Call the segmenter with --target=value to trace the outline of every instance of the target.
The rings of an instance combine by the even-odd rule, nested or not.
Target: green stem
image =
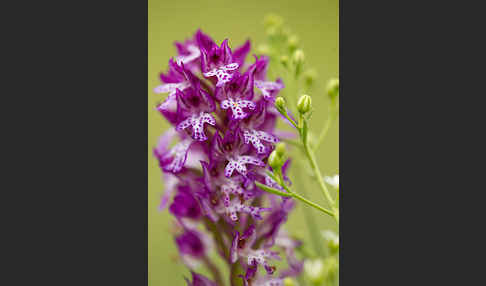
[[[315,158],[314,154],[310,149],[308,143],[309,142],[303,142],[304,146],[305,153],[311,165],[312,170],[313,170],[318,182],[321,189],[324,195],[332,207],[334,210],[335,208],[335,204],[324,182],[318,165]]]
[[[243,284],[243,280],[239,277],[239,274],[243,274],[243,270],[239,262],[237,261],[231,265],[230,280],[230,282],[231,286],[242,286]]]
[[[323,141],[327,134],[329,130],[331,125],[336,118],[337,116],[337,109],[336,102],[332,101],[330,106],[329,107],[328,118],[324,127],[321,132],[317,141],[313,149],[315,151],[317,150]]]
[[[205,265],[212,274],[213,276],[213,278],[217,284],[217,285],[221,285],[224,286],[224,285],[220,271],[218,269],[211,261],[207,256],[204,256],[203,260]]]
[[[295,128],[299,129],[298,125],[293,119],[289,117],[285,109],[285,112],[281,113],[281,114],[285,116],[283,117],[287,117],[286,118]]]
[[[313,202],[308,200],[307,199],[303,197],[298,194],[294,193],[294,197],[311,206],[333,217],[335,217],[335,216],[334,212],[328,210]]]
[[[314,147],[314,151],[316,151],[318,149],[320,145],[323,141],[326,136],[331,125],[332,118],[329,116],[323,129],[321,132],[317,142]]]
[[[220,253],[224,255],[224,259],[228,260],[228,262],[230,258],[229,256],[229,252],[226,246],[225,245],[223,238],[221,235],[221,233],[218,229],[216,225],[210,220],[206,218],[204,221],[205,221],[206,226],[210,231],[213,235],[216,242],[216,245],[219,249]]]
[[[295,195],[292,193],[288,193],[280,191],[276,189],[272,188],[257,181],[255,181],[255,184],[261,189],[267,192],[277,195],[285,197],[292,197]]]

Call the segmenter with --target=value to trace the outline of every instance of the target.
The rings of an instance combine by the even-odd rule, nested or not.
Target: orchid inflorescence
[[[209,36],[198,30],[193,37],[182,43],[175,42],[178,53],[176,59],[170,59],[168,72],[159,74],[162,84],[153,89],[156,94],[167,94],[166,99],[155,107],[173,127],[162,135],[153,151],[164,174],[165,192],[161,199],[160,210],[167,208],[174,217],[177,230],[174,235],[181,259],[191,269],[192,279],[186,279],[188,285],[285,285],[292,285],[304,269],[304,261],[296,255],[302,243],[288,234],[283,226],[298,200],[327,214],[339,221],[338,204],[330,196],[325,184],[337,185],[338,177],[322,177],[313,157],[313,150],[309,141],[307,119],[312,108],[311,98],[306,95],[299,99],[293,112],[278,94],[285,86],[281,76],[271,80],[267,75],[270,57],[263,54],[253,56],[253,61],[245,62],[251,48],[249,40],[232,51],[226,38],[219,46]],[[318,181],[326,190],[326,196],[331,203],[331,209],[324,208],[290,189],[291,181],[287,175],[290,164],[290,158],[282,141],[292,141],[296,135],[276,128],[278,118],[295,128],[302,141],[299,145],[310,161],[311,166],[319,176]],[[297,78],[302,71],[303,51],[294,49],[297,55],[293,57],[294,74]],[[225,279],[214,261],[213,249],[228,267],[229,277]],[[195,271],[202,263],[212,275],[211,279]],[[277,269],[275,262],[284,258],[286,265],[283,269]],[[310,264],[306,260],[306,269],[318,269]],[[289,45],[296,45],[295,38]],[[316,279],[309,279],[316,285]]]
[[[294,249],[301,242],[291,239],[281,227],[294,207],[295,201],[264,193],[254,182],[269,183],[273,182],[266,172],[271,170],[266,160],[279,139],[279,134],[275,127],[278,114],[273,105],[275,97],[284,86],[281,80],[270,81],[265,77],[269,60],[266,56],[254,57],[254,63],[244,62],[251,48],[249,41],[232,51],[226,39],[219,47],[208,35],[198,30],[193,38],[183,43],[176,43],[179,54],[177,58],[169,60],[169,71],[160,75],[162,84],[154,89],[155,93],[169,93],[165,101],[157,106],[157,110],[174,126],[160,138],[154,152],[165,175],[166,192],[162,198],[161,209],[167,206],[173,193],[174,197],[169,207],[182,231],[175,239],[183,260],[192,269],[199,263],[209,264],[214,273],[215,283],[195,272],[193,281],[204,281],[202,285],[222,285],[222,277],[210,263],[209,249],[214,246],[223,259],[231,266],[237,263],[240,267],[235,267],[231,283],[237,280],[254,285],[268,281],[279,284],[283,278],[299,274],[304,264],[295,257]],[[271,262],[282,258],[273,248],[279,248],[285,252],[289,267],[278,276],[274,276],[275,268]],[[267,276],[258,277],[257,271],[262,266]],[[178,139],[176,145],[170,146],[173,139]],[[204,226],[207,231],[202,231],[200,226]]]

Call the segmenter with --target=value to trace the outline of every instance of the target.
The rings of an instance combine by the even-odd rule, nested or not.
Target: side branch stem
[[[325,213],[331,216],[331,217],[335,217],[335,216],[334,212],[327,209],[311,201],[296,193],[291,191],[284,183],[280,185],[288,192],[283,192],[267,186],[258,182],[254,183],[261,189],[270,193],[281,196],[288,197],[292,197],[297,199],[319,210],[320,211]]]

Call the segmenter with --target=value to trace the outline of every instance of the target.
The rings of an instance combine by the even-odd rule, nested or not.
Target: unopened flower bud
[[[305,59],[305,57],[304,52],[300,49],[298,50],[296,50],[293,55],[293,59],[295,63],[303,63]]]
[[[289,60],[288,56],[284,55],[280,57],[280,63],[286,68],[288,68],[289,64]]]
[[[283,280],[284,286],[295,286],[297,285],[293,278],[289,277],[287,277]]]
[[[276,98],[275,102],[275,106],[280,113],[284,114],[286,112],[285,109],[286,104],[284,98],[279,96],[279,97]]]
[[[285,143],[281,142],[280,142],[276,144],[276,148],[275,148],[277,155],[281,158],[285,157],[286,151]]]
[[[283,18],[275,14],[268,14],[264,19],[264,25],[268,30],[268,28],[277,27],[281,27],[283,24]]]
[[[305,83],[308,89],[309,88],[314,84],[314,83],[317,77],[317,71],[314,69],[310,69],[303,73]]]
[[[322,260],[320,259],[316,259],[314,260],[306,260],[304,263],[304,270],[305,274],[313,284],[319,284],[324,280],[326,272],[324,268],[324,264]]]
[[[268,158],[268,163],[270,167],[274,170],[278,170],[282,167],[283,163],[283,159],[278,155],[276,150],[272,151]]]
[[[297,49],[292,56],[292,60],[294,65],[295,65],[295,70],[296,76],[299,76],[302,69],[303,64],[305,59],[304,53],[301,49]]]
[[[295,50],[298,46],[299,42],[298,37],[295,35],[291,35],[293,36],[290,36],[287,42],[290,52],[296,51]]]
[[[298,113],[304,114],[311,110],[312,104],[312,100],[310,96],[306,94],[303,94],[299,99],[297,105],[297,110],[300,112]]]
[[[336,98],[339,94],[339,79],[335,78],[332,78],[328,83],[326,88],[328,96],[332,99]]]

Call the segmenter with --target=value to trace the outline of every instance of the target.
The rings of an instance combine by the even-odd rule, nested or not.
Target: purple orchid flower
[[[221,108],[225,110],[231,110],[231,119],[238,120],[247,117],[256,107],[256,103],[251,100],[254,94],[253,89],[254,85],[253,74],[254,67],[250,67],[250,69],[242,75],[236,73],[230,81],[224,87],[217,89],[216,94],[217,98],[221,99]]]
[[[211,158],[215,161],[223,161],[227,162],[224,169],[224,175],[230,178],[235,170],[241,175],[246,176],[248,170],[247,165],[253,165],[262,167],[266,165],[261,159],[256,156],[247,153],[248,149],[247,145],[242,144],[241,139],[239,135],[228,132],[222,140],[218,133],[215,134],[213,140]]]
[[[249,214],[256,219],[262,219],[261,212],[270,210],[267,208],[252,206],[243,204],[242,201],[248,201],[255,194],[249,191],[248,181],[249,180],[242,175],[238,175],[230,177],[225,176],[222,171],[219,171],[213,166],[212,170],[207,162],[201,162],[204,174],[204,182],[207,189],[212,190],[212,193],[220,193],[216,201],[218,202],[222,201],[222,203],[213,203],[213,209],[218,213],[222,215],[226,215],[230,217],[231,221],[238,221],[238,213],[245,213]]]
[[[230,205],[230,196],[232,195],[237,196],[245,200],[250,199],[253,195],[253,193],[249,193],[245,185],[246,178],[241,175],[234,176],[229,178],[225,176],[223,172],[219,171],[213,165],[213,168],[210,168],[209,164],[205,162],[201,162],[203,170],[203,181],[206,187],[214,192],[219,191],[223,199],[223,203],[226,207]]]
[[[188,151],[193,141],[190,138],[186,138],[177,143],[176,145],[169,149],[169,145],[177,133],[174,129],[169,129],[165,134],[160,137],[158,145],[153,150],[154,154],[159,161],[159,166],[166,172],[170,172],[175,173],[180,172],[186,161]]]
[[[228,39],[225,39],[219,48],[210,37],[204,34],[199,30],[196,34],[196,39],[201,50],[201,69],[205,77],[216,77],[217,80],[216,87],[220,87],[231,80],[234,72],[238,70],[242,65],[246,56],[250,49],[250,42],[248,41],[241,47],[236,49],[234,55],[228,45]]]
[[[238,123],[239,129],[243,134],[245,144],[250,144],[254,147],[258,154],[268,154],[273,149],[266,146],[266,145],[278,143],[279,139],[274,135],[270,133],[270,131],[275,123],[275,118],[273,115],[266,113],[266,103],[262,101],[258,102],[254,113],[249,117],[245,119]],[[270,124],[270,128],[266,127]]]
[[[167,74],[161,73],[160,78],[164,84],[158,86],[154,88],[154,92],[158,94],[164,93],[168,93],[168,96],[164,102],[157,107],[160,111],[164,111],[173,109],[176,97],[176,90],[184,91],[185,90],[199,84],[199,79],[186,69],[185,70],[184,64],[175,63],[172,59],[169,62],[169,69]]]
[[[204,90],[198,87],[195,89],[189,89],[184,93],[178,89],[176,90],[178,109],[178,114],[181,119],[177,125],[175,130],[183,130],[189,127],[192,129],[192,139],[199,141],[205,141],[207,137],[204,131],[204,126],[206,123],[214,126],[216,123],[214,116],[210,114],[215,108],[213,100]]]
[[[247,268],[245,278],[248,279],[252,278],[256,273],[258,265],[263,265],[267,273],[272,275],[275,270],[275,267],[268,264],[268,260],[281,260],[277,252],[269,250],[264,248],[254,249],[252,248],[257,238],[255,227],[256,226],[252,225],[241,235],[238,231],[235,232],[233,238],[230,253],[230,258],[232,263],[238,262],[238,259],[243,258],[243,264],[245,264]]]

